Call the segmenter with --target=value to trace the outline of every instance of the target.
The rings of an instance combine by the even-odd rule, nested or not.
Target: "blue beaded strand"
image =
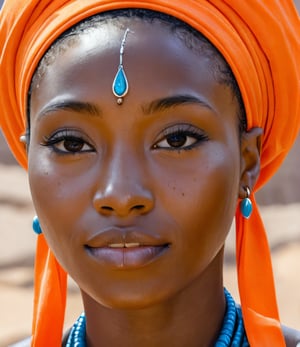
[[[66,344],[66,347],[86,347],[86,320],[85,315],[83,312],[75,323],[72,328]]]
[[[215,347],[249,347],[249,343],[248,343],[244,328],[241,310],[236,304],[234,300],[228,291],[225,288],[224,290],[226,301],[226,310],[223,323],[223,326],[217,341],[215,344]]]
[[[226,302],[226,310],[223,325],[220,334],[216,343],[215,342],[215,347],[250,347],[246,336],[240,307],[238,307],[230,294],[225,288],[224,290]],[[85,315],[83,312],[73,326],[67,341],[66,347],[86,347],[86,320]]]

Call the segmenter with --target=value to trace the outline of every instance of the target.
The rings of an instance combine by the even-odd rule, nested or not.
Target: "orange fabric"
[[[43,235],[39,235],[37,245],[35,272],[34,313],[32,328],[33,332],[32,346],[61,346],[61,341],[58,345],[58,341],[62,340],[61,332],[64,322],[64,318],[66,302],[67,278],[65,271],[61,268],[56,259],[50,251]]]
[[[26,154],[19,140],[19,136],[24,133],[25,128],[27,93],[32,76],[40,59],[51,44],[62,32],[79,21],[93,14],[113,9],[131,7],[146,8],[168,13],[185,21],[207,36],[222,53],[230,65],[240,86],[247,114],[248,128],[258,126],[264,129],[261,160],[261,174],[254,190],[262,186],[273,174],[281,163],[294,141],[300,126],[299,94],[300,66],[299,41],[299,18],[294,7],[292,0],[254,0],[250,1],[232,0],[138,0],[134,1],[120,0],[6,0],[0,16],[0,88],[1,92],[0,105],[0,123],[11,149],[22,166],[26,168],[27,164]],[[237,230],[237,264],[240,295],[246,330],[251,346],[285,346],[280,328],[273,279],[269,248],[264,228],[252,193],[251,197],[254,204],[254,212],[248,221],[242,218],[238,209],[236,214]],[[39,236],[37,248],[33,334],[32,346],[60,346],[66,297],[66,275],[48,248],[43,236]]]

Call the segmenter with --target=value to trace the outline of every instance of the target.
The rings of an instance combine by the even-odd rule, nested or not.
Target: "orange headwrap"
[[[264,128],[261,159],[261,174],[255,187],[255,191],[269,179],[281,163],[296,137],[300,125],[299,94],[300,65],[299,42],[300,34],[299,18],[291,0],[253,0],[249,1],[233,0],[135,0],[6,0],[0,18],[0,49],[1,55],[0,78],[0,124],[11,148],[21,165],[26,168],[27,162],[26,154],[18,138],[24,133],[25,127],[27,94],[31,79],[39,61],[47,49],[61,33],[83,19],[100,12],[121,8],[145,8],[163,12],[174,16],[186,22],[205,35],[221,52],[231,67],[238,82],[244,101],[249,129],[256,126]],[[253,196],[251,196],[254,206],[254,211],[249,220],[244,220],[237,209],[237,259],[239,286],[242,307],[247,335],[251,346],[270,347],[285,346],[279,323],[269,249],[263,225]],[[33,332],[32,346],[60,346],[66,299],[66,275],[49,249],[42,234],[38,240],[37,251]]]

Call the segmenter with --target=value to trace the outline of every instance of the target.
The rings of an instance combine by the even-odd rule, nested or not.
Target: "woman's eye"
[[[163,140],[156,144],[156,147],[163,148],[169,147],[176,148],[187,147],[192,145],[197,142],[197,139],[193,137],[183,133],[177,133],[179,134],[175,134],[169,135]]]
[[[202,142],[208,140],[208,137],[199,129],[179,129],[175,130],[170,130],[172,131],[167,130],[167,133],[164,134],[164,138],[156,143],[154,146],[155,149],[165,149],[178,150],[182,149],[186,150],[191,149],[198,145]]]
[[[74,138],[66,138],[61,141],[57,142],[54,146],[56,150],[63,152],[70,152],[74,153],[81,152],[86,152],[91,151],[91,147],[86,143],[83,140]]]
[[[58,132],[48,138],[45,138],[43,145],[50,148],[54,151],[58,153],[65,154],[73,154],[90,152],[94,151],[93,147],[87,142],[78,135],[72,135],[65,132],[60,133]]]

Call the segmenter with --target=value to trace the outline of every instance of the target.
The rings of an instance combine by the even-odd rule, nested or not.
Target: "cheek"
[[[80,217],[83,213],[91,204],[90,197],[90,190],[89,186],[92,182],[87,171],[86,177],[81,175],[65,175],[65,172],[57,165],[47,157],[47,154],[40,155],[33,152],[29,157],[29,165],[28,169],[29,181],[33,202],[44,234],[50,247],[58,257],[65,252],[68,253],[71,248],[65,245],[70,245],[76,237],[76,224],[78,225],[80,221]]]
[[[177,240],[176,244],[182,253],[189,254],[188,261],[194,264],[199,260],[208,262],[213,258],[223,245],[233,220],[237,202],[239,179],[239,163],[237,155],[231,157],[223,151],[216,151],[215,154],[212,151],[205,161],[204,158],[192,167],[185,166],[184,171],[169,180],[164,199],[164,206],[168,214],[173,216],[177,232],[176,236]]]
[[[160,190],[164,190],[166,192],[164,200],[170,207],[179,208],[178,213],[182,209],[187,215],[191,214],[193,210],[196,218],[197,212],[205,211],[210,214],[215,214],[219,216],[226,215],[231,211],[230,216],[235,208],[238,195],[239,177],[240,177],[239,168],[239,157],[238,153],[231,153],[227,150],[221,147],[207,152],[200,156],[188,161],[184,161],[175,167],[167,167],[168,172],[164,171],[159,175],[163,184]]]

